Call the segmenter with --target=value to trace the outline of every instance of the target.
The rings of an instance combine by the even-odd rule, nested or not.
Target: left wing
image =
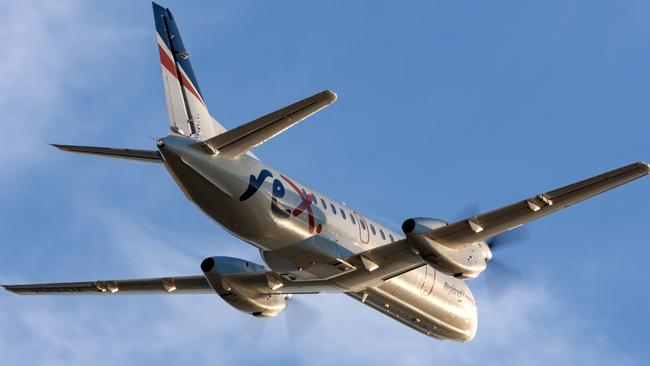
[[[421,257],[417,255],[413,252],[406,239],[402,239],[392,243],[380,246],[352,256],[345,258],[345,264],[352,266],[354,270],[339,276],[330,279],[330,283],[342,289],[346,292],[357,292],[369,287],[374,287],[382,284],[384,281],[422,266],[426,264]]]
[[[443,245],[453,248],[459,248],[474,243],[479,242],[537,219],[609,190],[637,179],[650,173],[650,164],[642,162],[638,162],[582,181],[529,198],[507,206],[435,229],[423,234],[427,237]],[[406,220],[402,227],[407,234],[412,228],[412,220]]]

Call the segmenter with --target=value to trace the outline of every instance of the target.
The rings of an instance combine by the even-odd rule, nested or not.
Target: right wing
[[[49,283],[17,285],[2,285],[7,290],[20,295],[81,295],[104,294],[186,294],[190,293],[197,294],[206,294],[214,292],[206,280],[204,276],[185,276],[181,277],[156,278],[142,279],[114,280],[104,280],[88,282]]]
[[[292,126],[324,108],[336,100],[336,96],[333,92],[326,90],[259,118],[233,129],[229,130],[198,144],[211,154],[219,153],[221,155],[236,158],[277,135]]]
[[[203,275],[190,276],[138,279],[102,280],[86,282],[44,283],[16,285],[2,285],[6,290],[19,295],[106,295],[179,294],[211,294],[216,293]],[[322,292],[341,292],[341,290],[324,281],[290,281],[272,272],[244,272],[240,273],[223,274],[222,278],[230,283],[245,286],[260,293],[271,294],[310,294]]]
[[[423,234],[429,238],[443,245],[453,248],[458,248],[484,240],[527,223],[624,184],[646,175],[650,173],[650,164],[642,162],[638,162],[576,183],[529,198],[507,206],[435,229]],[[405,227],[409,226],[405,221]]]
[[[330,264],[340,270],[341,274],[328,280],[292,281],[273,272],[264,271],[221,274],[223,280],[234,284],[238,284],[265,294],[305,294],[325,292],[340,292],[359,291],[365,288],[376,286],[393,277],[424,265],[423,260],[412,252],[404,239],[342,259],[334,260]],[[118,280],[104,280],[88,282],[49,283],[17,285],[2,285],[7,290],[20,295],[81,295],[104,294],[207,294],[215,293],[203,275],[192,276]]]

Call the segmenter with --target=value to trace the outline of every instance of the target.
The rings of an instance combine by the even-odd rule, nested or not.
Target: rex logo
[[[245,201],[252,197],[261,187],[267,178],[272,178],[272,194],[271,211],[277,216],[281,218],[287,218],[290,216],[296,217],[306,212],[308,218],[309,232],[313,234],[314,228],[318,234],[322,231],[322,224],[315,225],[315,219],[313,214],[312,205],[314,201],[314,196],[310,194],[308,195],[305,191],[301,189],[289,179],[281,174],[280,177],[287,182],[300,198],[301,200],[297,207],[292,210],[284,207],[277,199],[285,197],[285,188],[281,180],[274,178],[272,173],[266,169],[262,169],[258,176],[250,175],[249,182],[247,189],[239,198],[240,201]]]

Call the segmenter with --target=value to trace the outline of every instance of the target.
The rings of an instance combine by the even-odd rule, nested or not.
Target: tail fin
[[[196,138],[202,141],[215,136],[225,131],[225,128],[210,116],[190,63],[189,54],[184,46],[177,26],[171,11],[153,2],[153,9],[157,34],[157,41],[160,58],[163,81],[171,131],[176,134]]]

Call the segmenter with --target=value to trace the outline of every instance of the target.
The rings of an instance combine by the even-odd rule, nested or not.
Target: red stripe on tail
[[[169,71],[172,75],[178,79],[178,77],[174,63],[174,62],[168,55],[163,48],[159,44],[159,49],[160,59],[162,66]]]
[[[160,59],[162,66],[170,72],[174,77],[178,79],[178,74],[176,69],[174,60],[172,60],[159,43],[159,51]],[[181,84],[185,86],[189,92],[191,92],[201,103],[205,105],[202,99],[192,84],[185,76],[181,71]]]

